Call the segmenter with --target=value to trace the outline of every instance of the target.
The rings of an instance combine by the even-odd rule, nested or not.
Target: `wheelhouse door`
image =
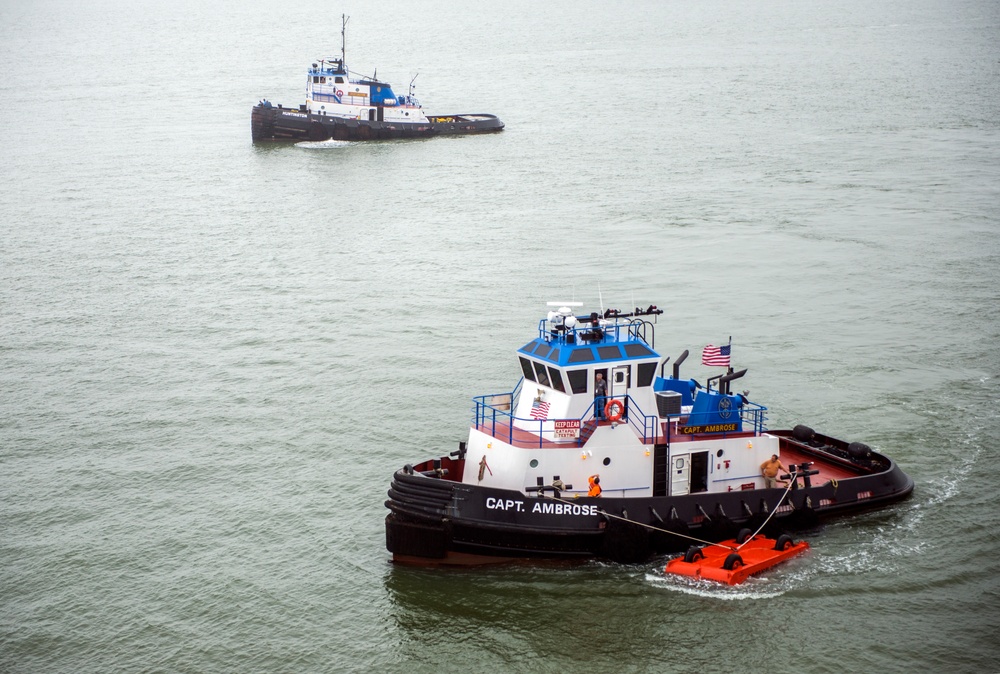
[[[680,496],[689,494],[690,466],[690,460],[689,455],[685,454],[671,456],[670,483],[670,492],[671,496]]]
[[[629,365],[615,366],[612,370],[612,378],[610,391],[613,398],[624,399],[628,393]]]
[[[610,389],[610,393],[613,398],[622,402],[624,407],[623,414],[624,419],[628,419],[628,406],[629,368],[627,365],[613,367]]]

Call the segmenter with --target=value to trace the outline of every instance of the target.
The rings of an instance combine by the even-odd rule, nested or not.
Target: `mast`
[[[346,72],[346,27],[349,17],[346,17],[346,14],[342,14],[342,63]]]

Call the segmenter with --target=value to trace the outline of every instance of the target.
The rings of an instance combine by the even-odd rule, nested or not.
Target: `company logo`
[[[727,397],[723,397],[719,403],[719,414],[721,418],[726,419],[730,418],[732,405],[731,399]]]

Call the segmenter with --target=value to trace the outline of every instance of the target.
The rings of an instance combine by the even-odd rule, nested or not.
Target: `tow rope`
[[[758,529],[743,543],[734,547],[700,539],[689,535],[679,533],[610,513],[602,509],[597,510],[600,515],[643,527],[652,530],[676,536],[706,545],[727,548],[738,552],[765,528],[771,519],[784,502],[796,482],[797,472],[791,474],[791,478],[781,498],[768,516]],[[548,496],[552,499],[565,504],[576,505],[571,501],[554,496]]]

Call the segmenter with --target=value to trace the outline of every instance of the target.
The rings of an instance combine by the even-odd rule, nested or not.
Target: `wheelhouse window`
[[[553,388],[561,392],[566,392],[560,370],[549,365],[548,370],[552,387]]]
[[[595,360],[593,350],[589,348],[584,348],[574,349],[570,354],[567,362],[574,363],[590,362]]]
[[[652,351],[644,345],[639,343],[629,343],[624,345],[626,355],[630,357],[635,357],[652,356],[656,354]]]
[[[537,362],[533,362],[537,377],[536,381],[544,386],[551,386],[546,370],[546,366]]]
[[[599,360],[614,360],[621,359],[621,352],[619,346],[603,346],[598,348]]]
[[[585,369],[568,371],[567,373],[572,391],[575,394],[586,393],[588,389],[588,371]]]
[[[650,362],[648,363],[639,363],[637,367],[638,383],[638,387],[645,387],[650,386],[656,371],[656,362]]]
[[[527,359],[519,356],[519,359],[525,379],[532,381],[535,381],[534,371],[532,367],[531,362]]]

